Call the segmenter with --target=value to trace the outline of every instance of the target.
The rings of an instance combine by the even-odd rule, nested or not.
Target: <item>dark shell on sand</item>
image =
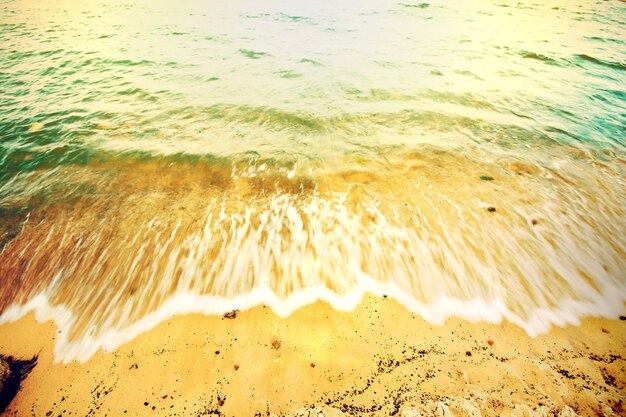
[[[7,407],[20,389],[20,385],[21,383],[36,365],[38,357],[37,355],[29,360],[20,360],[10,356],[0,355],[0,413],[4,412]]]

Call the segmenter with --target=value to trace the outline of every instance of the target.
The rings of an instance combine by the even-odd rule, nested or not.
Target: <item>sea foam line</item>
[[[174,316],[189,314],[221,315],[233,310],[246,310],[261,305],[268,305],[275,314],[282,318],[286,318],[298,309],[319,301],[328,302],[335,310],[348,312],[353,311],[367,294],[394,299],[411,312],[420,316],[430,324],[443,325],[448,318],[457,317],[472,323],[481,322],[496,324],[507,321],[521,327],[531,338],[549,332],[552,326],[580,325],[580,317],[587,316],[613,318],[623,313],[626,300],[626,285],[596,297],[593,302],[563,299],[558,309],[534,308],[525,320],[507,308],[503,300],[484,301],[478,298],[467,300],[442,295],[427,303],[420,302],[393,283],[381,283],[362,273],[359,277],[359,286],[340,295],[322,286],[311,287],[283,298],[277,297],[269,287],[259,287],[247,293],[228,298],[179,292],[166,299],[160,307],[132,324],[119,328],[107,328],[95,335],[84,335],[72,342],[68,337],[75,315],[62,305],[51,306],[45,293],[40,293],[22,306],[12,305],[0,317],[0,325],[16,321],[33,311],[38,322],[53,321],[59,330],[54,349],[54,362],[68,363],[72,361],[84,363],[101,349],[109,353]]]

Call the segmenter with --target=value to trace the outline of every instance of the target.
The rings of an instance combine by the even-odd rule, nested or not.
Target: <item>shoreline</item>
[[[612,317],[623,312],[626,245],[619,173],[590,166],[568,154],[566,167],[557,171],[551,166],[537,166],[530,160],[505,159],[484,165],[479,158],[468,163],[462,154],[435,148],[395,152],[388,161],[354,161],[339,171],[320,175],[288,174],[258,161],[250,165],[252,172],[235,176],[231,166],[209,163],[175,163],[177,158],[128,161],[122,158],[98,164],[23,175],[11,187],[16,227],[9,227],[10,242],[0,252],[0,276],[4,277],[0,310],[11,319],[28,310],[29,302],[44,312],[37,318],[57,317],[69,339],[90,339],[88,349],[100,344],[111,349],[170,314],[220,314],[232,308],[245,309],[264,302],[282,316],[317,298],[331,302],[336,309],[353,308],[365,291],[394,298],[429,321],[440,323],[448,316],[458,315],[473,320],[496,321],[502,317],[523,327],[531,335],[546,331],[550,324],[574,323],[585,314]],[[74,346],[59,343],[67,360],[88,358],[94,350],[75,352]]]
[[[430,326],[440,326],[450,319],[457,319],[471,323],[499,324],[507,322],[520,328],[531,338],[546,334],[554,327],[579,326],[582,317],[610,318],[619,316],[626,302],[614,301],[601,306],[592,306],[571,300],[562,301],[560,308],[553,310],[536,310],[525,319],[516,315],[498,302],[488,303],[478,300],[465,301],[447,297],[439,297],[427,306],[407,295],[394,285],[377,283],[367,279],[362,282],[366,289],[350,291],[340,296],[325,288],[317,288],[284,298],[278,298],[267,289],[250,293],[227,300],[221,297],[199,296],[184,293],[168,298],[158,310],[149,313],[136,322],[119,329],[107,329],[101,333],[93,331],[88,334],[77,335],[72,327],[76,319],[64,306],[51,306],[44,295],[37,296],[21,306],[14,305],[0,314],[0,328],[6,324],[16,322],[31,314],[38,323],[52,322],[59,332],[54,347],[54,360],[59,363],[86,362],[98,351],[113,351],[154,328],[164,321],[180,316],[194,315],[219,317],[232,311],[245,311],[260,307],[267,308],[278,318],[286,319],[296,311],[315,303],[327,304],[333,311],[351,313],[367,298],[382,298],[392,300],[413,316],[418,315]]]
[[[469,323],[460,319],[449,319],[443,326],[431,325],[393,300],[367,295],[353,312],[338,311],[321,301],[299,309],[287,318],[280,318],[264,305],[229,316],[180,315],[172,317],[111,352],[99,351],[85,363],[53,363],[54,342],[59,331],[52,322],[37,323],[32,312],[15,322],[0,325],[0,353],[25,358],[39,353],[39,362],[3,415],[97,415],[169,416],[180,415],[316,415],[310,406],[328,416],[355,415],[558,416],[626,416],[626,406],[620,400],[626,393],[626,321],[584,317],[580,326],[553,327],[548,333],[532,338],[514,324]]]

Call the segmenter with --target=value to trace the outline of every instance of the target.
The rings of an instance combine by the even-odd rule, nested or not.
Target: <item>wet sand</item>
[[[459,153],[430,146],[410,152],[400,151],[362,161],[339,161],[318,167],[290,167],[261,160],[240,165],[188,156],[150,159],[116,157],[86,165],[20,175],[2,190],[11,203],[0,215],[6,215],[6,225],[0,223],[0,314],[12,318],[21,315],[7,310],[21,307],[42,296],[47,304],[66,307],[61,313],[62,337],[57,341],[67,360],[86,360],[99,345],[118,347],[105,343],[143,320],[153,324],[150,314],[222,314],[230,308],[245,308],[264,303],[284,317],[311,299],[322,298],[340,310],[353,307],[363,291],[390,295],[411,311],[440,320],[451,316],[487,320],[502,317],[523,327],[531,335],[548,330],[551,323],[573,323],[579,315],[616,316],[623,313],[626,269],[626,196],[622,193],[624,175],[615,168],[588,168],[598,155],[581,162],[571,155],[558,170],[549,165],[559,149],[545,155],[545,166],[530,158],[502,158],[486,165],[475,150]],[[437,305],[441,297],[468,302],[475,307]]]
[[[354,312],[339,312],[321,301],[303,308],[286,318],[277,317],[269,308],[262,306],[224,316],[189,315],[172,317],[112,352],[100,351],[85,363],[54,363],[53,346],[58,330],[51,322],[37,323],[33,314],[0,327],[0,353],[28,358],[39,352],[39,362],[4,415],[9,416],[194,416],[215,415],[236,416],[275,415],[534,416],[626,416],[626,321],[586,318],[580,325],[554,329],[534,339],[510,323],[490,324],[451,319],[441,326],[432,326],[391,299],[366,297]]]

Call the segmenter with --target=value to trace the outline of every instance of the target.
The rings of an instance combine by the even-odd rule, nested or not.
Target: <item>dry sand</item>
[[[28,358],[40,352],[39,362],[5,412],[5,416],[257,416],[261,415],[336,416],[344,415],[459,416],[626,416],[626,321],[587,318],[579,325],[556,329],[534,339],[512,324],[469,323],[455,318],[442,326],[430,325],[392,300],[367,296],[354,312],[338,312],[322,301],[301,309],[286,319],[275,316],[268,307],[259,307],[227,317],[193,315],[173,317],[112,352],[99,352],[84,364],[53,362],[53,345],[57,330],[52,323],[37,323],[32,314],[16,322],[0,326],[0,353]]]

